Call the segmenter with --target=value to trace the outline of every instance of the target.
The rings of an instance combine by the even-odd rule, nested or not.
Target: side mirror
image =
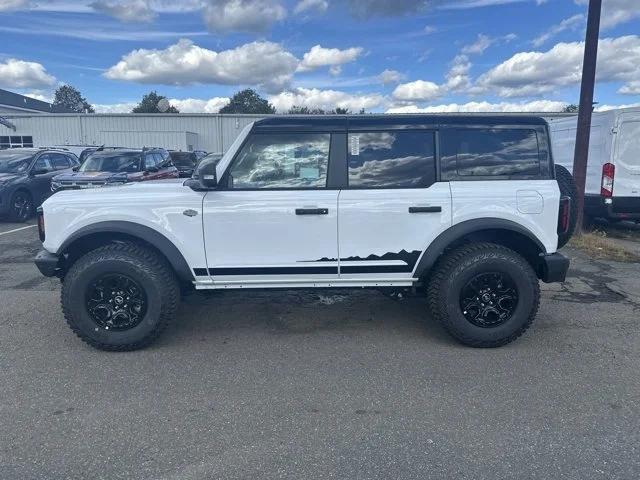
[[[72,169],[72,171],[77,172],[79,171],[80,165],[76,165],[78,166],[74,166]]]
[[[207,189],[213,189],[217,187],[217,178],[216,169],[217,161],[209,160],[205,159],[199,163],[195,170],[193,174],[193,178],[198,180],[202,188]]]

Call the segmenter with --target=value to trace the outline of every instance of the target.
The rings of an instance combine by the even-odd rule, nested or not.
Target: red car
[[[67,173],[55,176],[51,182],[51,190],[55,192],[62,189],[76,189],[98,187],[132,182],[173,178],[179,178],[178,169],[173,165],[169,153],[163,148],[146,148],[141,150],[131,149],[99,149],[88,156],[81,166],[71,173]]]

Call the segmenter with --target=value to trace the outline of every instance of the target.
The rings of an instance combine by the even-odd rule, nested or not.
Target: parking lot
[[[224,292],[208,296],[195,294],[185,298],[178,320],[154,346],[143,351],[112,354],[94,350],[75,338],[64,322],[59,305],[59,282],[40,276],[31,260],[40,247],[35,228],[0,222],[0,479],[136,478],[171,479],[235,478],[514,478],[637,479],[640,463],[640,264],[588,259],[582,252],[564,249],[573,260],[569,280],[563,284],[545,286],[540,312],[531,330],[516,342],[499,349],[479,350],[459,346],[428,316],[425,298],[393,299],[378,292]]]

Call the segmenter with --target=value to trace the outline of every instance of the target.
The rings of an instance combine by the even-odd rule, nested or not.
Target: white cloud
[[[105,78],[143,83],[175,85],[207,84],[258,85],[270,89],[280,88],[288,84],[298,64],[298,60],[278,44],[270,42],[253,42],[228,50],[217,52],[197,46],[189,40],[183,39],[163,50],[154,50],[143,49],[135,50],[123,56],[121,61],[107,70],[105,74]]]
[[[310,71],[325,66],[332,66],[341,65],[354,61],[363,53],[363,49],[359,47],[354,47],[342,50],[335,48],[325,48],[319,45],[314,45],[309,51],[304,54],[302,61],[298,68],[299,72]]]
[[[268,97],[269,102],[280,112],[285,112],[294,106],[314,108],[321,108],[325,110],[330,110],[337,107],[349,109],[353,111],[358,111],[363,108],[367,110],[373,109],[382,105],[386,99],[381,95],[376,93],[360,94],[362,95],[346,93],[342,91],[299,88],[292,91],[288,91]]]
[[[429,101],[441,96],[442,92],[441,87],[433,82],[421,80],[417,80],[412,82],[401,84],[396,87],[392,94],[395,99],[403,101]]]
[[[575,42],[571,43],[559,43],[546,52],[520,52],[479,77],[476,83],[477,91],[495,91],[498,95],[508,97],[538,95],[550,92],[562,87],[579,84],[581,78],[584,42]],[[624,37],[600,39],[597,76],[599,81],[604,82],[625,82],[621,90],[633,91],[632,83],[640,79],[640,36],[624,36]]]
[[[405,77],[403,74],[395,70],[386,69],[378,75],[377,78],[383,85],[396,84],[403,80]]]
[[[611,105],[605,104],[599,105],[595,107],[595,111],[599,112],[612,110],[616,109],[631,108],[640,107],[640,103],[631,103],[633,104],[629,104]]]
[[[439,30],[435,27],[430,25],[426,25],[423,30],[424,34],[429,35],[437,32]]]
[[[537,101],[516,103],[502,102],[498,103],[482,102],[471,102],[463,104],[455,103],[429,106],[421,108],[413,104],[409,105],[392,107],[387,110],[387,113],[446,113],[469,112],[560,112],[567,104],[566,102],[543,100]]]
[[[218,33],[225,33],[234,31],[256,33],[265,32],[275,23],[284,20],[287,15],[286,9],[276,0],[207,0],[204,10],[204,19],[210,31]]]
[[[532,43],[535,47],[539,47],[555,36],[566,30],[575,30],[583,26],[585,23],[586,17],[582,14],[578,14],[563,20],[558,24],[553,26],[545,32],[540,35],[533,40]]]
[[[604,30],[611,29],[619,24],[627,22],[640,17],[640,9],[638,4],[638,0],[603,0],[602,5],[601,28]],[[575,4],[587,6],[589,2],[588,0],[575,0]]]
[[[294,13],[299,14],[312,12],[323,13],[328,9],[328,0],[300,0],[294,8]]]
[[[195,99],[191,98],[183,99],[169,99],[170,104],[175,106],[182,113],[218,113],[220,109],[229,103],[230,99],[226,97],[215,97],[210,99]]]
[[[31,3],[31,0],[0,0],[0,12],[5,11],[24,9],[29,7]]]
[[[56,78],[48,73],[43,65],[39,63],[20,60],[12,58],[8,58],[5,62],[0,62],[0,86],[6,88],[40,88],[53,86],[56,82]]]
[[[134,107],[136,107],[138,103],[136,102],[123,102],[125,103],[109,104],[93,104],[96,113],[105,113],[109,114],[120,113],[131,113]]]
[[[619,93],[629,95],[640,95],[640,79],[633,81],[631,81],[622,87],[620,88]]]
[[[471,63],[466,55],[457,55],[451,63],[450,68],[446,75],[446,80],[445,87],[447,90],[460,91],[468,89],[471,85],[471,81],[469,75],[469,71],[471,67]]]
[[[494,42],[491,38],[483,34],[479,34],[475,42],[471,44],[467,45],[462,48],[462,53],[467,54],[481,54]]]
[[[150,22],[154,20],[157,15],[150,4],[149,0],[98,0],[91,3],[90,6],[97,11],[113,17],[124,22]]]

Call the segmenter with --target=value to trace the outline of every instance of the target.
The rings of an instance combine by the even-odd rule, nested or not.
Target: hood
[[[0,184],[3,183],[14,180],[22,176],[17,174],[11,173],[0,173]]]
[[[114,180],[120,180],[125,181],[127,178],[127,174],[123,172],[72,172],[74,173],[69,173],[58,175],[53,179],[56,181],[87,182]]]

